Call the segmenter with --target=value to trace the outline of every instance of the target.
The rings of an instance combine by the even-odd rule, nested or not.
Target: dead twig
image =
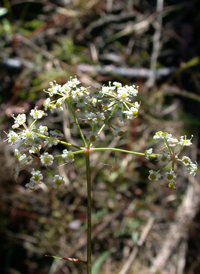
[[[185,198],[176,215],[176,222],[171,225],[169,232],[165,240],[162,248],[159,252],[157,257],[156,257],[152,266],[150,270],[152,274],[158,272],[156,271],[164,269],[170,257],[174,252],[180,243],[181,239],[187,239],[188,228],[189,222],[190,224],[196,214],[199,207],[200,202],[199,199],[199,192],[195,187],[194,185],[190,183],[188,187],[187,192]]]
[[[152,73],[149,78],[147,85],[147,87],[153,87],[155,83],[156,77],[156,71],[157,59],[159,54],[160,48],[160,41],[162,25],[162,18],[163,4],[164,0],[157,0],[157,9],[156,9],[158,13],[157,20],[156,28],[153,39],[153,51],[151,57],[151,61],[150,68],[152,72]]]
[[[78,65],[77,66],[77,70],[82,72],[85,73],[92,73],[96,72],[110,74],[114,74],[128,78],[138,78],[136,77],[147,79],[151,77],[153,73],[150,69],[142,68],[135,68],[117,67],[112,65],[104,66],[96,66],[85,64],[80,64]],[[161,68],[156,70],[156,74],[155,75],[156,79],[158,79],[164,76],[167,76],[171,74],[175,71],[176,71],[176,68],[172,67],[170,68]]]

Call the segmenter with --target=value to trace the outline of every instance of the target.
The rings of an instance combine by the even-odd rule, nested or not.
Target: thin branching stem
[[[77,126],[79,131],[84,144],[86,147],[87,144],[83,134],[77,118],[75,113],[74,109],[71,104],[69,98],[67,98],[67,103],[71,111]]]
[[[121,149],[115,148],[111,148],[107,147],[109,148],[93,148],[92,151],[112,151],[125,153],[137,155],[142,156],[146,156],[145,153],[138,152]],[[152,153],[152,154],[147,157],[150,157],[155,158],[161,155],[162,154],[158,154]]]
[[[87,182],[87,274],[91,274],[91,174],[90,167],[89,152],[85,154],[86,156],[86,164]]]

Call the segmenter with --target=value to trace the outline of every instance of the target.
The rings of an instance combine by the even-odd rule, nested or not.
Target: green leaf
[[[187,62],[185,64],[185,68],[187,68],[198,65],[199,63],[200,58],[197,56],[191,59]]]
[[[42,25],[42,21],[37,19],[32,19],[34,20],[29,21],[24,24],[25,28],[34,29],[32,30],[36,29]]]
[[[101,266],[102,264],[107,258],[111,253],[111,250],[106,250],[108,251],[103,252],[95,262],[92,267],[92,274],[98,274]]]

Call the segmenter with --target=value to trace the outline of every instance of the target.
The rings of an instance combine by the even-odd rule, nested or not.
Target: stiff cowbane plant
[[[184,148],[192,144],[191,139],[187,139],[187,136],[182,136],[178,139],[169,133],[160,131],[155,133],[153,139],[157,142],[162,140],[163,146],[159,154],[154,154],[152,147],[144,152],[136,152],[117,148],[99,147],[100,134],[105,129],[110,129],[115,137],[122,137],[124,133],[119,127],[115,127],[110,119],[113,117],[117,118],[124,123],[137,117],[140,107],[140,103],[134,100],[138,93],[138,87],[133,86],[122,86],[122,84],[117,82],[104,86],[97,92],[89,92],[89,88],[80,86],[80,82],[76,77],[70,79],[66,84],[60,85],[55,82],[50,82],[50,87],[46,92],[49,96],[44,102],[44,110],[39,110],[37,106],[29,112],[32,119],[31,123],[27,126],[27,119],[25,114],[20,114],[14,118],[13,130],[7,133],[7,141],[15,147],[14,152],[17,162],[13,171],[16,181],[20,171],[28,167],[33,166],[30,181],[25,186],[31,190],[35,190],[45,180],[42,171],[41,166],[45,167],[52,176],[52,186],[56,188],[64,183],[63,176],[54,173],[51,167],[56,160],[63,161],[63,164],[72,164],[78,155],[84,153],[85,157],[87,180],[87,197],[88,201],[87,208],[87,261],[82,261],[78,259],[65,257],[61,258],[69,261],[86,265],[87,269],[87,274],[91,274],[91,180],[90,155],[96,151],[115,151],[143,156],[147,158],[155,158],[161,163],[161,168],[157,171],[149,170],[149,180],[159,180],[162,176],[166,182],[168,187],[174,189],[176,188],[176,179],[177,175],[175,169],[178,163],[182,163],[189,171],[194,176],[198,170],[197,163],[193,163],[189,157],[185,156],[178,158]],[[77,128],[83,143],[79,146],[63,140],[65,136],[58,130],[49,130],[45,124],[37,126],[37,121],[48,115],[48,111],[52,112],[57,111],[62,111],[66,107],[71,113],[72,119],[69,124],[69,129]],[[60,155],[53,156],[49,151],[52,151],[52,147],[59,144],[63,145],[64,149]],[[87,123],[90,131],[84,134],[82,129]],[[166,166],[168,166],[168,171],[164,171]]]

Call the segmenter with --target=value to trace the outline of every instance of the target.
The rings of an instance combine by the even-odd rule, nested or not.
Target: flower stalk
[[[80,83],[76,77],[72,79],[62,86],[55,82],[50,82],[51,87],[46,92],[49,96],[44,103],[44,110],[38,110],[36,106],[30,113],[33,119],[29,126],[26,125],[26,114],[20,114],[16,117],[12,116],[14,119],[14,123],[10,132],[6,134],[8,143],[15,146],[15,150],[14,154],[17,161],[15,168],[13,169],[14,177],[17,180],[20,171],[32,165],[36,166],[38,170],[32,168],[30,182],[25,185],[31,190],[35,190],[44,181],[44,177],[41,171],[41,166],[45,167],[52,176],[52,187],[56,188],[64,184],[63,176],[58,174],[54,174],[51,167],[57,159],[62,160],[64,165],[73,163],[77,154],[85,154],[85,158],[87,183],[87,261],[83,261],[75,258],[49,256],[75,263],[84,264],[87,266],[87,274],[91,274],[92,269],[91,258],[92,253],[91,242],[91,213],[92,209],[91,192],[91,178],[90,153],[97,151],[109,151],[125,153],[141,156],[149,160],[149,158],[157,158],[161,167],[157,172],[150,169],[148,179],[157,181],[162,177],[167,182],[167,186],[172,189],[176,189],[176,184],[175,180],[178,175],[174,172],[180,162],[189,170],[191,175],[195,176],[198,169],[197,163],[192,162],[190,158],[185,156],[180,159],[179,155],[186,146],[192,145],[191,139],[187,139],[186,136],[181,136],[180,140],[168,133],[160,131],[156,132],[153,138],[156,142],[161,141],[164,145],[159,154],[153,152],[153,148],[150,148],[144,152],[139,152],[117,148],[103,147],[98,147],[101,140],[101,133],[105,128],[110,130],[114,137],[121,138],[124,133],[119,127],[114,125],[112,117],[118,118],[120,122],[124,123],[137,117],[141,104],[133,100],[138,93],[138,88],[133,85],[123,87],[121,83],[115,82],[107,86],[103,86],[99,92],[89,93],[86,87],[78,87]],[[68,129],[78,128],[79,133],[83,143],[83,147],[72,144],[63,140],[64,135],[57,129],[49,131],[46,125],[37,127],[37,121],[43,117],[48,115],[45,111],[49,110],[52,112],[57,111],[63,111],[63,104],[65,104],[71,112],[72,120]],[[65,146],[61,154],[57,155],[50,154],[51,148],[58,144]],[[163,176],[159,173],[167,167],[169,171],[165,171]],[[52,96],[59,96],[59,98],[51,101]],[[24,128],[17,133],[13,130]],[[90,133],[86,132],[89,127]],[[73,151],[67,149],[72,147]]]
[[[87,274],[91,274],[91,207],[92,209],[91,202],[91,174],[90,163],[89,152],[85,154],[86,160],[86,164],[87,182]]]

